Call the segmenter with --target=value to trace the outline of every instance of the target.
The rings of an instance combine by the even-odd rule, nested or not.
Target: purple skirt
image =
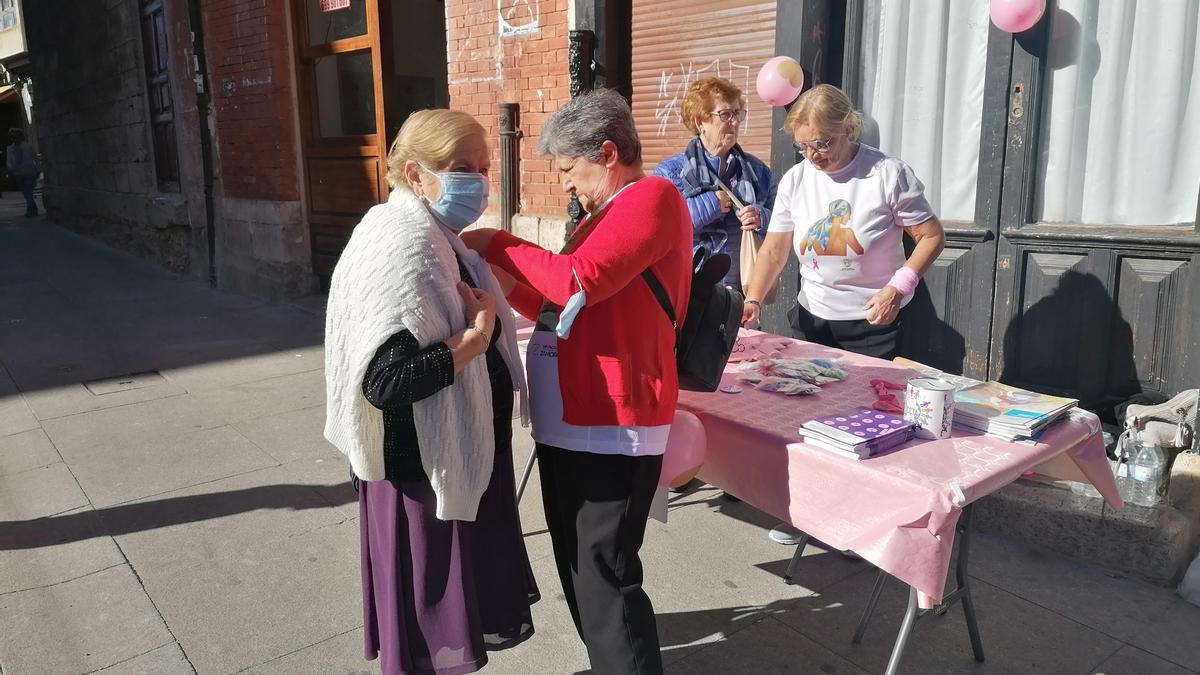
[[[480,502],[476,522],[437,520],[435,496],[428,481],[361,481],[359,495],[364,615],[365,659],[381,658],[381,672],[386,675],[414,673],[448,675],[476,672],[488,662],[486,652],[515,646],[534,634],[530,605],[540,599],[525,547],[516,504],[511,444],[498,444],[491,481]]]

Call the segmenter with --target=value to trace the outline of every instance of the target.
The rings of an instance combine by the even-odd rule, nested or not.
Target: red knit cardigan
[[[502,231],[495,234],[485,254],[486,260],[510,273],[518,282],[507,300],[524,316],[534,321],[545,299],[561,307],[582,285],[587,297],[586,305],[575,319],[568,339],[558,341],[559,380],[565,423],[581,426],[657,426],[671,423],[679,393],[674,351],[675,336],[670,321],[641,276],[648,266],[663,284],[681,321],[685,315],[691,280],[692,225],[686,204],[677,189],[666,179],[648,176],[627,187],[594,220],[581,223],[582,240],[558,255]]]

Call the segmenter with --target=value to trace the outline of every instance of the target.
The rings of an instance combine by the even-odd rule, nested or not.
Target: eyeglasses
[[[832,141],[834,137],[823,139],[818,139],[807,142],[799,142],[793,141],[792,145],[796,151],[803,154],[810,150],[820,154],[825,154],[830,150]]]
[[[745,120],[747,113],[746,109],[726,109],[724,110],[715,111],[709,114],[716,117],[717,117],[723,122],[727,123],[733,121],[741,122]]]

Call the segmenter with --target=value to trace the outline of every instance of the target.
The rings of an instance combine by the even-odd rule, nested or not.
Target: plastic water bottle
[[[1134,446],[1135,451],[1129,469],[1130,476],[1132,480],[1130,501],[1136,504],[1149,507],[1158,505],[1162,499],[1160,488],[1163,484],[1166,474],[1167,465],[1166,454],[1157,445],[1139,441]]]
[[[1135,486],[1130,470],[1134,456],[1137,450],[1136,430],[1128,429],[1117,439],[1116,450],[1116,460],[1109,460],[1114,472],[1119,493],[1123,501],[1131,504]]]

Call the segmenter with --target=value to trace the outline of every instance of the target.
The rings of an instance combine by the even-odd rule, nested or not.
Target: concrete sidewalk
[[[348,487],[348,464],[323,439],[322,318],[313,312],[224,294],[116,253],[40,219],[24,220],[14,199],[0,200],[0,622],[0,673],[374,673],[377,665],[363,661],[356,494]],[[771,520],[707,488],[673,499],[669,524],[650,523],[644,553],[648,589],[655,603],[667,669],[674,673],[882,673],[907,597],[898,582],[887,585],[864,645],[851,645],[850,637],[875,575],[869,565],[811,549],[795,586],[780,581],[792,551],[766,539]],[[919,624],[909,646],[904,673],[1200,673],[1200,609],[1182,602],[1173,592],[986,535],[977,535],[972,553],[973,585],[987,662],[974,664],[960,608]],[[588,669],[556,580],[535,476],[521,507],[528,549],[544,598],[535,608],[536,637],[515,649],[495,654],[485,673],[572,673]],[[522,466],[531,446],[526,432],[519,431],[516,462]]]

